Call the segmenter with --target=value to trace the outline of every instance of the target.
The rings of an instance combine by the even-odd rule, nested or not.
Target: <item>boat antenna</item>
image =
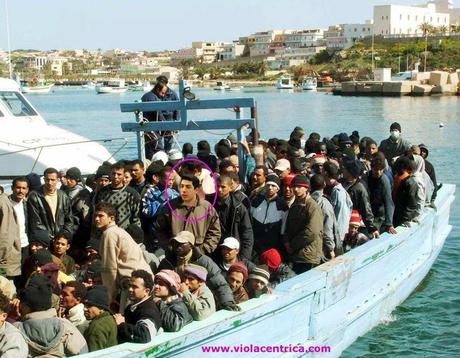
[[[12,79],[13,79],[12,67],[11,56],[10,36],[9,25],[8,6],[8,1],[6,0],[5,0],[5,4],[6,22],[7,40],[8,52],[8,56],[9,74],[9,78]]]

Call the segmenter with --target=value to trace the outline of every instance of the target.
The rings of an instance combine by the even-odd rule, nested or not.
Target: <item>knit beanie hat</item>
[[[362,218],[358,210],[352,210],[352,211],[349,224],[353,226],[360,227],[364,226],[364,224],[362,220]]]
[[[103,165],[99,166],[96,172],[95,178],[97,179],[102,178],[110,179],[111,172],[111,168],[108,166]]]
[[[199,141],[197,144],[198,155],[209,155],[209,154],[211,151],[209,143],[206,141]]]
[[[338,137],[338,142],[341,144],[352,144],[352,142],[347,133],[340,133]]]
[[[290,174],[284,178],[283,181],[284,185],[290,187],[292,186],[292,183],[293,179],[298,175],[296,174]]]
[[[228,271],[228,273],[233,272],[238,272],[242,274],[243,276],[243,284],[248,278],[248,270],[244,262],[240,261],[231,265]]]
[[[132,237],[134,241],[138,244],[144,243],[144,233],[141,227],[135,224],[131,224],[126,228],[126,232]]]
[[[280,186],[280,181],[279,177],[275,174],[273,173],[268,174],[266,184],[267,185],[273,185],[277,187],[279,190]]]
[[[199,265],[193,264],[189,264],[185,266],[184,271],[196,277],[201,281],[204,282],[206,282],[207,275],[208,273],[207,269]]]
[[[266,265],[272,270],[277,270],[280,265],[281,265],[282,261],[281,255],[280,254],[278,250],[274,248],[273,248],[263,252],[260,257],[260,262]]]
[[[29,237],[29,242],[32,243],[34,242],[39,243],[48,248],[51,242],[51,241],[49,237],[49,232],[46,230],[35,229],[37,230],[32,231]]]
[[[71,179],[78,180],[76,181],[81,181],[81,170],[76,167],[70,167],[66,172],[66,178]]]
[[[183,155],[181,151],[177,149],[171,149],[168,153],[168,158],[170,162],[175,162],[179,161],[183,159]]]
[[[96,286],[95,286],[87,292],[84,302],[86,306],[95,306],[101,309],[105,310],[110,311],[109,304],[109,296],[107,287],[100,285]]]
[[[40,274],[36,274],[31,277],[29,282],[26,288],[22,291],[20,295],[20,299],[34,312],[39,311],[44,311],[50,309],[52,304],[51,300],[52,296],[52,290],[50,281],[44,276]]]
[[[348,160],[344,162],[344,166],[347,171],[355,178],[357,178],[361,175],[362,171],[362,165],[360,161],[356,160]]]
[[[297,150],[301,149],[301,142],[300,138],[296,136],[293,136],[289,139],[288,143],[289,145]]]
[[[292,180],[291,187],[303,187],[309,189],[310,187],[310,183],[309,178],[303,175],[298,175]]]
[[[269,270],[267,266],[265,265],[259,265],[254,268],[249,275],[249,279],[256,279],[262,282],[266,285],[268,284],[270,276]]]
[[[40,267],[48,263],[52,263],[52,254],[46,249],[40,249],[35,253],[30,256],[30,259],[32,263],[36,266]]]
[[[181,280],[179,275],[174,271],[166,269],[163,269],[158,272],[155,276],[155,278],[159,278],[164,282],[169,285],[169,287],[179,292]]]
[[[42,184],[40,175],[39,175],[35,173],[31,173],[27,175],[26,174],[26,179],[27,179],[29,183],[29,187],[30,191],[35,191],[39,189],[40,188]]]

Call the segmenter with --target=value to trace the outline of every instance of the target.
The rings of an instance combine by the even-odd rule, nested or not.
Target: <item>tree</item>
[[[433,27],[429,24],[425,22],[426,23],[422,23],[419,28],[422,30],[425,37],[425,41],[424,60],[424,72],[426,72],[427,53],[427,42],[428,34],[433,31]]]
[[[443,25],[439,27],[438,26],[437,30],[440,34],[444,35],[449,32],[449,27],[445,25]]]

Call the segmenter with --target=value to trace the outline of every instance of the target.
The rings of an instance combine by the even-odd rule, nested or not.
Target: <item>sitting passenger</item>
[[[181,291],[183,299],[194,320],[202,320],[208,317],[216,311],[215,299],[210,289],[206,286],[207,270],[201,266],[193,264],[185,265],[184,275],[186,280],[181,285]]]
[[[187,324],[193,321],[193,319],[189,312],[187,307],[179,295],[180,285],[181,281],[179,275],[175,272],[171,270],[162,270],[155,275],[154,291],[155,297],[155,301],[160,312],[161,321],[164,331],[169,332],[175,332],[179,331]]]
[[[251,298],[257,298],[266,293],[271,293],[271,289],[268,286],[270,275],[268,267],[265,265],[261,265],[256,267],[250,272],[247,286],[250,299]]]
[[[114,317],[118,328],[118,335],[120,342],[149,343],[157,334],[161,333],[161,320],[158,308],[153,301],[151,294],[153,290],[153,275],[144,270],[134,270],[131,274],[128,290],[128,296],[132,304],[128,305],[124,312],[124,316],[115,313]]]
[[[164,269],[175,270],[179,275],[183,275],[185,266],[192,263],[204,267],[208,271],[206,284],[214,293],[219,308],[230,310],[239,310],[238,306],[234,302],[232,293],[219,268],[211,258],[201,253],[198,248],[194,246],[195,242],[195,236],[190,232],[186,231],[182,231],[170,240],[170,245],[173,248],[166,253],[166,257],[160,263],[159,270]]]
[[[359,228],[364,226],[361,216],[357,210],[352,210],[349,226],[349,230],[345,237],[343,244],[344,252],[348,252],[352,249],[365,243],[369,240],[367,236],[359,232]]]
[[[250,270],[255,267],[255,264],[248,260],[244,258],[240,257],[240,242],[235,238],[231,237],[227,237],[219,246],[219,255],[216,262],[224,275],[233,264],[242,261]]]
[[[70,250],[71,240],[71,235],[64,231],[63,231],[56,234],[53,241],[53,255],[60,259],[63,265],[64,269],[64,273],[68,275],[72,274],[75,270],[75,262],[73,258],[66,253]]]
[[[2,292],[0,292],[0,356],[8,358],[26,358],[28,355],[28,348],[23,336],[19,330],[7,321],[7,316],[11,310],[11,306],[10,299]]]
[[[85,297],[87,290],[83,283],[75,281],[68,281],[64,286],[61,292],[60,298],[60,302],[61,316],[66,318],[83,333],[87,326],[87,322],[85,317],[83,300]]]
[[[106,348],[117,345],[117,327],[114,319],[110,313],[108,289],[104,286],[96,286],[89,290],[85,298],[85,316],[90,321],[89,325],[84,334],[90,352]]]
[[[283,263],[280,253],[275,249],[269,249],[261,254],[260,259],[259,257],[260,264],[266,265],[268,267],[270,274],[269,284],[273,288],[280,283],[297,275],[295,273],[287,264]]]
[[[226,279],[232,291],[234,300],[236,304],[249,300],[249,296],[244,286],[248,278],[248,270],[245,264],[241,261],[232,265],[227,272]]]

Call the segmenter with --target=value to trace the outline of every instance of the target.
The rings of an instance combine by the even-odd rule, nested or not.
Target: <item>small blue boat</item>
[[[214,357],[225,355],[231,357],[278,357],[292,357],[309,355],[316,357],[337,357],[358,338],[389,317],[390,313],[410,295],[427,274],[437,257],[452,227],[449,223],[450,208],[454,199],[455,185],[444,184],[438,192],[435,209],[427,208],[419,223],[415,223],[410,227],[399,227],[397,235],[383,234],[380,239],[375,239],[325,264],[280,284],[273,293],[241,304],[242,312],[220,311],[205,320],[191,323],[177,333],[162,333],[147,344],[127,343],[84,355],[82,357]]]

